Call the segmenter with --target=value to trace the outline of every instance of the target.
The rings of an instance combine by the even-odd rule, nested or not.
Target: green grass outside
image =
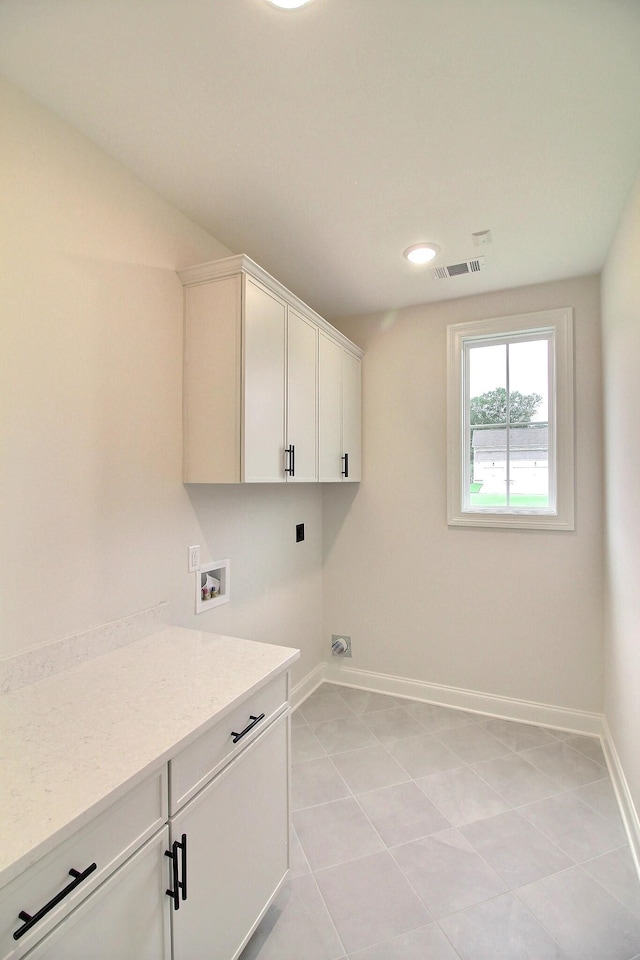
[[[510,506],[518,508],[521,507],[539,509],[547,509],[549,505],[548,496],[544,495],[511,495],[510,502]],[[479,507],[502,506],[507,506],[506,496],[499,494],[485,494],[474,492],[472,487],[477,485],[473,484],[471,488],[470,499],[470,505]]]

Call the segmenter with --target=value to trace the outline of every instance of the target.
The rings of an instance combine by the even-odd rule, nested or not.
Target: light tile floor
[[[598,740],[324,683],[292,716],[292,869],[288,881],[242,954],[243,960],[640,960],[640,890],[603,756]]]

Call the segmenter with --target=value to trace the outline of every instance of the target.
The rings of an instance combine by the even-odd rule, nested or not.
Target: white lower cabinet
[[[166,877],[164,850],[167,844],[168,786],[167,769],[164,765],[97,816],[28,868],[0,891],[0,958],[7,960],[27,956],[53,958],[94,957],[98,960],[109,957],[165,957],[154,946],[165,943],[165,925],[169,914],[160,880]],[[137,949],[111,949],[110,944],[126,944],[127,937],[122,930],[133,932],[132,904],[142,904],[142,921],[156,953],[145,953]],[[92,929],[104,931],[98,939],[91,933]]]
[[[170,904],[159,878],[166,876],[165,854],[168,844],[167,826],[147,843],[88,897],[25,956],[32,960],[131,960],[171,960],[170,922]]]
[[[288,869],[288,714],[283,714],[236,757],[170,821],[172,844],[186,838],[186,896],[171,910],[174,960],[234,960],[240,953],[284,879]],[[182,862],[184,852],[179,848],[178,853]],[[182,880],[182,864],[179,875]]]
[[[289,736],[288,673],[279,672],[180,750],[165,764],[0,889],[0,960],[235,960],[279,889],[289,869]]]

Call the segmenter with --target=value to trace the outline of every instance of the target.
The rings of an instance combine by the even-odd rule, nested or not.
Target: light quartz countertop
[[[290,667],[300,654],[295,649],[170,626],[137,641],[0,697],[0,889],[222,718],[244,698]]]

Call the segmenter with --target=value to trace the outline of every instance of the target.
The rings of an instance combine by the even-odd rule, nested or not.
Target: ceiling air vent
[[[452,277],[478,272],[483,268],[485,261],[485,257],[479,257],[464,262],[437,267],[432,269],[433,276],[437,279],[446,279]]]

